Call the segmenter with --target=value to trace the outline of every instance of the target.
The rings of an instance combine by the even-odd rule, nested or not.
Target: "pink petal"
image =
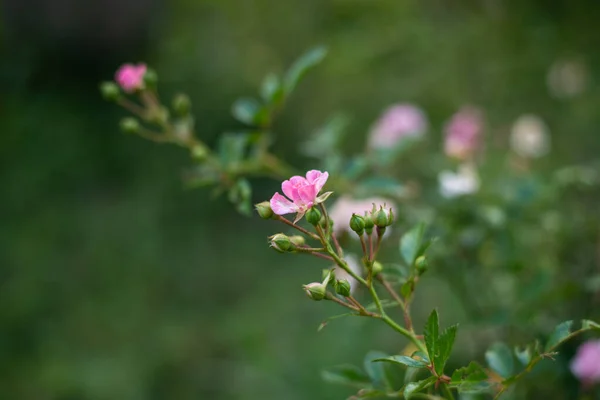
[[[299,194],[299,189],[301,188],[309,185],[308,181],[303,177],[299,176],[292,176],[289,181],[291,185],[290,184],[290,189],[291,193],[287,196],[294,202],[301,201],[301,198]]]
[[[315,186],[313,185],[308,185],[306,186],[300,187],[298,188],[298,192],[300,199],[301,203],[303,203],[307,208],[312,206],[315,200],[316,194]]]
[[[295,191],[293,183],[289,180],[285,180],[282,184],[282,190],[285,195],[286,196],[290,199],[294,199],[296,191]]]
[[[286,198],[278,193],[275,193],[270,200],[270,205],[274,213],[278,215],[283,215],[296,212],[298,211],[299,207]]]
[[[328,178],[328,172],[323,172],[316,170],[309,170],[306,175],[308,182],[314,185],[315,191],[315,195],[319,193],[322,188],[325,184]]]

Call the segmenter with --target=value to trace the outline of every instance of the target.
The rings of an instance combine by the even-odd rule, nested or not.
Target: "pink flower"
[[[354,199],[348,196],[340,196],[329,210],[329,215],[333,222],[333,233],[338,236],[345,231],[351,232],[351,237],[358,239],[358,236],[354,235],[350,230],[349,223],[353,213],[363,217],[365,211],[370,212],[373,208],[373,203],[378,208],[384,204],[388,207],[395,211],[395,205],[391,201],[381,198],[375,197],[364,199]]]
[[[115,75],[115,80],[121,87],[126,93],[131,93],[143,87],[143,81],[147,68],[145,64],[140,64],[136,65],[132,64],[123,64],[117,71]]]
[[[596,340],[592,341],[589,341],[583,344],[579,347],[575,356],[570,365],[572,373],[581,381],[585,384],[589,385],[600,382],[600,340]]]
[[[398,144],[400,140],[406,137],[423,135],[426,130],[428,125],[423,111],[419,108],[413,105],[406,103],[394,105],[386,109],[372,129],[369,138],[369,147],[374,148],[387,148],[392,147]]]
[[[323,202],[332,192],[328,192],[319,197],[316,197],[328,179],[328,173],[315,170],[311,170],[306,173],[306,178],[299,176],[294,176],[282,183],[282,190],[285,196],[276,192],[270,200],[270,205],[274,213],[278,215],[283,215],[293,213],[297,213],[296,222],[314,205]]]
[[[460,160],[464,160],[470,158],[478,146],[483,127],[482,114],[478,109],[471,107],[464,107],[457,112],[445,126],[445,153],[450,157],[456,158]]]

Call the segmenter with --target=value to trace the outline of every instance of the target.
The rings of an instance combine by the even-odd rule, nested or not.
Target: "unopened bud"
[[[321,219],[321,213],[317,208],[313,207],[307,211],[306,214],[306,219],[310,224],[314,226],[318,225]]]
[[[157,83],[158,79],[157,73],[153,70],[148,68],[145,73],[144,76],[144,82],[146,86],[151,88],[155,88]]]
[[[272,218],[274,214],[269,202],[268,201],[264,201],[255,205],[255,208],[257,212],[262,219],[268,219]]]
[[[173,99],[172,103],[172,107],[176,114],[180,116],[186,116],[189,114],[191,106],[191,102],[188,96],[184,94],[177,94]]]
[[[118,86],[118,85],[113,82],[108,81],[106,82],[101,83],[100,88],[101,93],[104,98],[109,101],[115,101],[119,98],[120,94],[120,90]]]
[[[415,266],[417,270],[419,273],[419,275],[423,273],[427,270],[428,266],[428,262],[425,256],[419,256],[415,261]]]
[[[362,236],[364,232],[365,228],[365,222],[364,218],[358,215],[354,214],[352,214],[352,216],[350,220],[350,228],[360,236]]]
[[[138,120],[132,117],[125,117],[127,118],[123,118],[120,122],[120,126],[121,130],[125,133],[131,134],[135,134],[139,132],[140,130],[140,124]]]
[[[289,237],[286,235],[282,233],[277,233],[279,234],[274,235],[269,238],[270,239],[271,247],[277,251],[283,253],[288,251],[292,248],[292,244]]]
[[[381,272],[382,272],[383,268],[382,264],[380,262],[376,261],[374,261],[372,267],[372,272],[373,276],[375,276]]]
[[[303,288],[305,291],[308,297],[316,301],[319,301],[324,299],[326,295],[326,286],[321,283],[317,282],[313,282],[303,286]]]
[[[335,278],[335,273],[334,269],[323,269],[322,272],[322,277],[323,283],[327,283],[331,280],[334,280]]]
[[[379,210],[375,212],[373,217],[374,223],[377,227],[384,228],[389,225],[389,210],[384,210],[383,206],[382,208],[381,206]]]
[[[305,243],[305,239],[303,236],[299,235],[293,235],[295,236],[290,236],[289,239],[292,244],[296,246],[303,246]]]
[[[337,280],[335,283],[335,289],[336,293],[342,296],[346,297],[350,296],[351,290],[351,286],[348,280],[344,279],[342,280]]]
[[[149,117],[148,117],[150,121],[159,125],[163,125],[167,123],[169,120],[169,110],[165,107],[161,106],[155,108],[151,110]]]
[[[371,235],[373,230],[374,224],[372,217],[367,213],[365,213],[364,220],[365,228],[365,232],[368,234],[366,235]]]
[[[205,160],[207,157],[209,152],[207,148],[203,145],[195,145],[191,150],[191,154],[194,160],[201,162]]]

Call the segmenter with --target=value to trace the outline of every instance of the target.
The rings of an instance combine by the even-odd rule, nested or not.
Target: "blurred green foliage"
[[[99,99],[96,82],[110,77],[121,61],[144,59],[161,73],[161,92],[170,95],[183,88],[191,97],[200,137],[212,144],[219,133],[241,127],[229,114],[236,97],[255,93],[267,71],[281,73],[300,53],[316,44],[328,45],[330,56],[298,89],[276,124],[276,152],[300,165],[311,165],[298,155],[298,144],[339,110],[351,115],[346,151],[362,149],[366,132],[383,107],[398,101],[412,101],[424,107],[432,123],[431,148],[438,146],[442,123],[462,104],[473,103],[486,110],[489,146],[506,146],[509,123],[523,112],[534,112],[548,121],[554,148],[544,167],[591,161],[600,154],[597,76],[600,72],[598,20],[600,7],[595,1],[284,0],[212,1],[179,0],[155,6],[141,39],[89,44],[50,24],[37,24],[35,29],[13,17],[7,3],[1,52],[0,147],[0,358],[1,398],[66,400],[141,399],[341,399],[353,392],[321,382],[321,367],[346,362],[360,364],[367,350],[399,351],[405,344],[384,328],[359,319],[346,319],[316,333],[319,323],[334,310],[306,301],[299,284],[313,280],[317,271],[304,268],[303,258],[286,258],[268,251],[265,237],[276,228],[255,218],[243,219],[223,201],[212,202],[204,190],[186,191],[178,178],[187,161],[180,149],[157,145],[118,133],[115,121],[124,114]],[[439,305],[444,325],[457,322],[472,335],[458,336],[457,342],[474,340],[499,327],[469,325],[469,312],[444,280],[433,277],[425,281],[414,310],[421,327],[430,308]],[[591,85],[577,98],[559,101],[548,94],[545,77],[551,64],[566,57],[582,59],[589,68]],[[276,182],[258,181],[253,200],[262,201],[278,188]],[[598,268],[590,257],[598,243],[588,242],[587,253],[574,255],[573,263]],[[528,232],[520,237],[501,235],[490,243],[519,247]],[[566,218],[582,204],[567,197],[558,209]],[[419,160],[407,160],[406,175],[428,168]],[[544,398],[565,398],[565,393],[540,388]],[[577,385],[564,370],[561,378],[574,390]],[[527,211],[533,225],[538,221],[534,206]],[[593,209],[597,196],[582,199]],[[565,249],[581,243],[561,242]],[[543,254],[531,254],[532,260],[543,259]],[[505,255],[503,248],[485,248]],[[562,307],[548,299],[548,307]]]

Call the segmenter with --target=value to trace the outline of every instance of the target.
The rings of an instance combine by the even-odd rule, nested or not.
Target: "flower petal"
[[[300,198],[300,202],[305,205],[306,208],[312,207],[312,206],[315,201],[315,199],[317,192],[314,185],[308,185],[304,186],[298,187],[298,193]]]
[[[319,193],[322,188],[325,184],[328,178],[328,172],[322,172],[318,170],[309,170],[306,175],[307,181],[315,187],[315,195]]]
[[[299,207],[293,203],[285,197],[276,192],[270,200],[270,205],[274,213],[278,215],[282,215],[297,212]]]

